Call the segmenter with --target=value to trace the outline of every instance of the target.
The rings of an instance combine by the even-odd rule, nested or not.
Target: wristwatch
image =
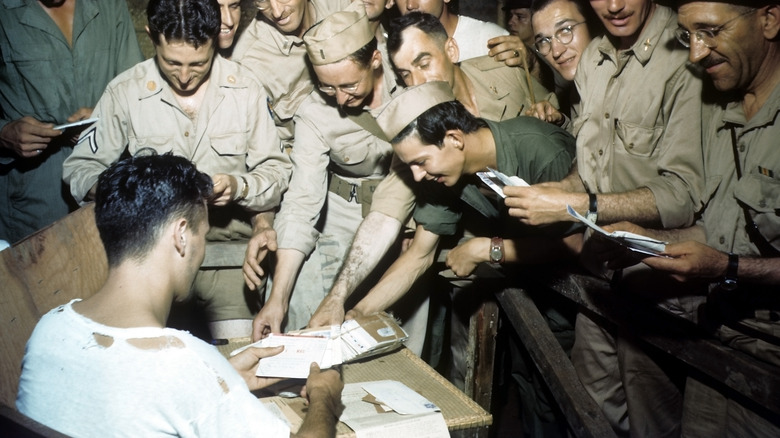
[[[726,273],[721,284],[721,288],[728,291],[732,291],[738,288],[738,264],[739,260],[738,255],[729,252],[728,257],[728,263]]]
[[[594,193],[588,193],[589,201],[588,211],[586,213],[586,219],[587,219],[595,224],[597,222],[598,210],[597,195]]]
[[[493,237],[491,240],[490,252],[489,255],[491,263],[503,263],[505,259],[503,239],[499,237]]]

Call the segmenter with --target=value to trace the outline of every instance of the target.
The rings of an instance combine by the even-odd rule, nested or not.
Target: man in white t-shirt
[[[508,61],[507,65],[519,65],[511,61],[519,58],[519,53],[523,53],[522,42],[519,38],[510,36],[506,30],[494,23],[486,22],[458,14],[450,9],[450,0],[397,0],[396,5],[402,15],[415,11],[425,12],[439,18],[448,33],[457,43],[460,53],[459,61],[486,55],[495,56],[498,61]],[[504,37],[499,39],[493,39],[496,37]]]
[[[289,426],[266,409],[251,392],[276,381],[254,376],[258,360],[281,352],[282,348],[252,348],[226,361],[215,348],[186,332],[164,327],[173,301],[187,299],[204,255],[207,229],[207,201],[214,191],[211,178],[200,171],[187,159],[169,154],[134,156],[110,166],[98,179],[95,202],[95,220],[108,260],[109,271],[107,281],[93,296],[57,307],[42,317],[28,342],[25,353],[16,405],[20,412],[49,427],[71,436],[180,436],[185,437],[290,436]],[[302,435],[332,437],[343,406],[339,400],[343,384],[337,371],[322,371],[313,363],[304,393],[309,399],[308,413],[298,433]]]

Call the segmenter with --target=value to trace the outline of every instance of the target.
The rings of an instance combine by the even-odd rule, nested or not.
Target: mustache
[[[699,64],[705,69],[719,64],[725,62],[725,59],[720,57],[716,57],[711,54],[699,61]]]
[[[622,20],[633,15],[633,13],[613,14],[608,14],[610,13],[603,15],[604,18],[610,20],[616,19],[618,20]]]

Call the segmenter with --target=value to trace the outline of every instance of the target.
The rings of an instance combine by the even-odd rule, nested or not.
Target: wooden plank
[[[14,245],[0,253],[0,282],[3,286],[0,296],[0,327],[2,334],[0,342],[5,353],[0,360],[0,383],[0,401],[14,407],[25,344],[40,316],[56,306],[63,304],[74,298],[91,296],[103,283],[107,275],[107,261],[94,221],[94,209],[92,203],[82,208]]]
[[[499,304],[507,315],[510,322],[520,337],[534,362],[544,377],[549,388],[565,417],[574,436],[588,438],[616,437],[616,436],[601,410],[582,386],[570,361],[550,330],[547,324],[528,293],[523,289],[507,288],[496,293]]]
[[[67,438],[67,436],[52,429],[25,416],[14,409],[4,404],[0,404],[0,431],[1,436],[19,438]]]
[[[495,362],[496,341],[499,314],[497,302],[491,298],[481,304],[479,308],[470,318],[469,331],[469,340],[466,363],[467,369],[465,379],[465,393],[487,411],[491,411],[493,381]]]
[[[754,406],[761,412],[777,421],[780,416],[780,371],[778,367],[726,346],[693,322],[671,313],[636,295],[626,296],[612,291],[606,281],[584,274],[571,274],[566,271],[554,270],[547,272],[536,270],[531,282],[535,288],[556,292],[578,303],[593,316],[610,324],[618,324],[645,343],[666,353],[707,377],[713,385],[730,392],[742,402]]]
[[[94,222],[94,204],[90,203],[48,227],[39,231],[20,242],[12,248],[12,254],[27,286],[40,315],[59,305],[66,303],[74,298],[86,298],[95,293],[107,278],[107,259]]]

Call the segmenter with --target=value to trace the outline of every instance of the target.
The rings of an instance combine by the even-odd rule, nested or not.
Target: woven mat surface
[[[404,347],[394,352],[362,361],[343,365],[342,370],[344,383],[352,383],[381,380],[397,380],[416,391],[439,407],[450,430],[464,429],[492,424],[492,416],[418,357]],[[305,409],[302,398],[284,399],[275,396],[273,401],[284,403],[303,417]],[[216,347],[226,356],[235,349],[250,343],[248,337],[238,339],[231,339],[229,344]],[[339,437],[346,438],[354,435],[350,428],[343,423],[339,423],[337,431]]]

